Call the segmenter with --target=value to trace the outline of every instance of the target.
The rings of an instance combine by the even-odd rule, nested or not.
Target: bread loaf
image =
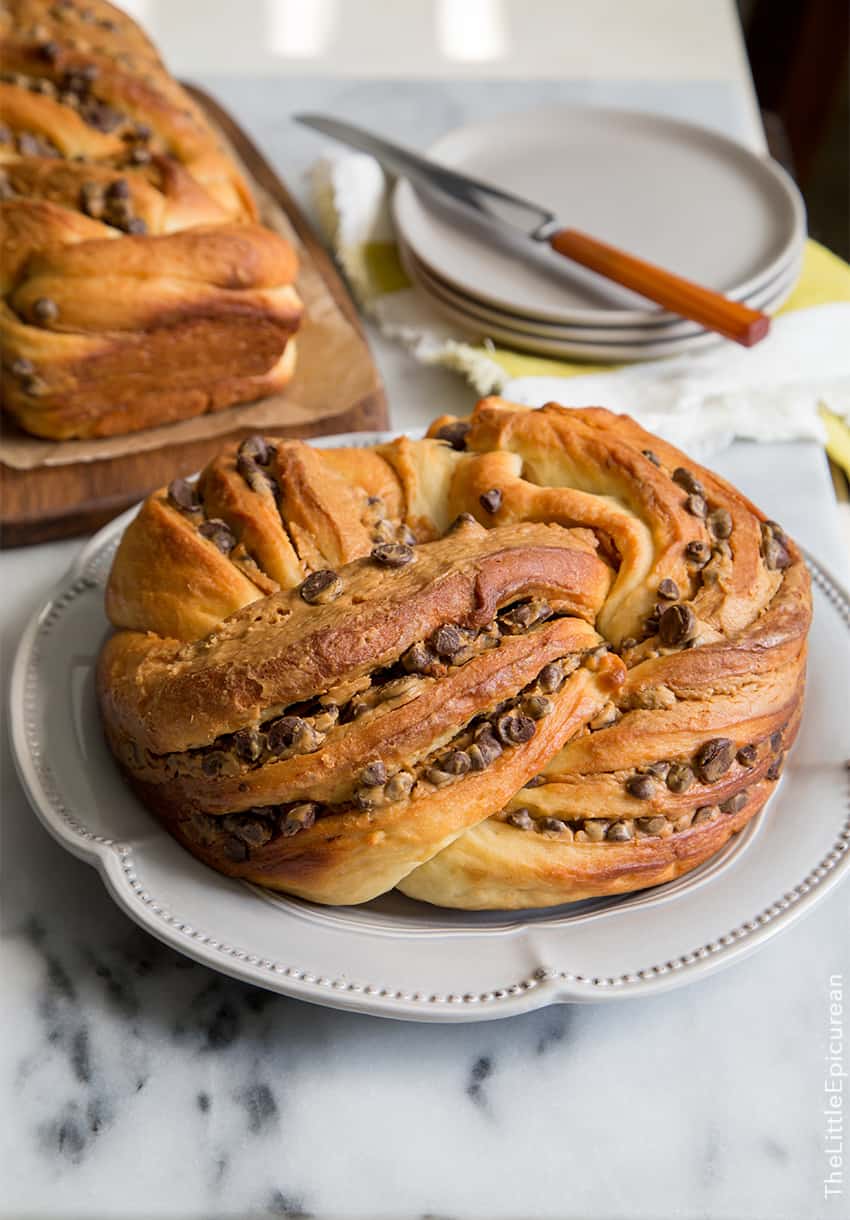
[[[209,464],[195,485],[180,480],[150,496],[120,542],[107,589],[107,612],[116,629],[99,659],[98,690],[108,741],[140,798],[192,853],[229,875],[325,903],[358,903],[394,888],[434,904],[478,909],[539,907],[639,889],[677,878],[714,854],[761,809],[776,785],[801,716],[811,599],[807,570],[794,543],[733,487],[628,419],[600,409],[526,408],[486,398],[466,421],[443,416],[422,441],[404,438],[369,449],[316,450],[301,442],[257,437]]]
[[[283,388],[292,377],[302,307],[296,291],[297,257],[289,242],[257,223],[257,211],[246,183],[194,101],[167,73],[154,47],[132,20],[104,0],[4,0],[0,13],[0,334],[3,408],[28,432],[53,439],[115,435],[224,408]]]

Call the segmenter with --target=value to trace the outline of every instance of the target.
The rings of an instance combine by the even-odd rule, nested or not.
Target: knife
[[[767,315],[623,251],[583,232],[562,226],[552,212],[490,184],[458,172],[346,122],[318,114],[301,114],[294,116],[299,123],[374,156],[391,173],[408,178],[415,185],[444,194],[490,223],[519,230],[531,240],[547,243],[555,252],[645,297],[672,312],[750,348],[767,335],[771,321]]]

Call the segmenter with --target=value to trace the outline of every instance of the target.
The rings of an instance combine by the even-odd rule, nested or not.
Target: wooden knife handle
[[[753,346],[767,335],[771,319],[766,315],[618,249],[584,233],[570,229],[561,229],[549,238],[550,245],[556,252],[653,301],[669,311],[696,322],[703,326],[747,347]]]

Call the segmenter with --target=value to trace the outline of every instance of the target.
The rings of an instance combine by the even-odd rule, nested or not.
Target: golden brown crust
[[[288,241],[256,224],[256,208],[244,181],[195,103],[167,73],[147,39],[128,17],[102,1],[12,0],[0,18],[0,240],[4,255],[0,325],[3,406],[28,432],[51,438],[107,436],[221,409],[283,388],[292,376],[301,305],[294,287],[298,261]]]
[[[210,464],[197,484],[154,493],[124,536],[109,582],[106,607],[118,630],[101,653],[97,684],[109,743],[137,791],[181,842],[213,868],[322,902],[361,902],[396,886],[410,896],[447,906],[521,908],[621,893],[670,880],[709,858],[761,808],[775,785],[801,716],[811,599],[807,572],[795,544],[733,488],[628,420],[598,409],[532,411],[487,398],[468,421],[438,419],[425,441],[399,440],[372,450],[317,451],[302,443],[254,438]]]

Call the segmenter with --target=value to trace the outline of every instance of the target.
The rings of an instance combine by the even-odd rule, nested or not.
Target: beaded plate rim
[[[278,992],[325,1005],[411,1020],[458,1021],[504,1017],[557,1002],[592,1002],[665,990],[731,963],[795,922],[850,871],[850,760],[847,764],[844,798],[847,815],[831,848],[797,884],[759,912],[732,929],[676,957],[615,976],[587,976],[555,966],[541,966],[530,975],[488,991],[462,994],[406,991],[383,984],[327,977],[306,968],[262,957],[194,927],[159,901],[141,880],[131,845],[92,832],[86,827],[83,815],[65,805],[57,780],[39,747],[36,708],[41,642],[76,598],[100,586],[121,533],[138,508],[132,508],[103,528],[85,546],[28,625],[17,648],[10,686],[10,726],[14,760],[20,781],[37,816],[62,846],[98,869],[111,896],[134,921],[173,948],[221,972]],[[850,595],[822,564],[805,552],[805,559],[813,581],[850,631]],[[325,443],[366,445],[386,439],[389,433],[322,438]]]

